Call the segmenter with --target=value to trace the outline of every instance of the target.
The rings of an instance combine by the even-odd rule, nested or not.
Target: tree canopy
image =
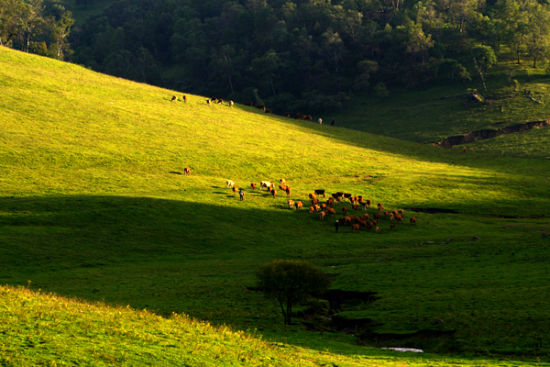
[[[90,18],[70,33],[69,39],[75,53],[70,60],[110,74],[190,92],[266,104],[279,113],[331,110],[340,106],[355,93],[377,93],[398,86],[412,87],[436,81],[482,79],[491,64],[473,55],[481,49],[498,56],[511,55],[518,63],[528,57],[536,68],[550,56],[550,5],[544,0],[224,0],[116,0],[99,15]],[[57,0],[0,0],[0,42],[29,51],[38,51],[60,58],[68,55],[67,36],[72,24],[70,17]],[[76,2],[82,7],[93,6],[94,0]]]
[[[325,292],[331,282],[328,275],[323,272],[312,264],[302,261],[294,260],[274,260],[274,261],[261,267],[257,272],[258,286],[263,291],[266,296],[276,299],[280,306],[284,319],[285,324],[291,324],[291,319],[292,307],[306,301],[311,297],[320,295]]]

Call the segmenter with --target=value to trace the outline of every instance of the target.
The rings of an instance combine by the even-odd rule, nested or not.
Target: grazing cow
[[[291,188],[287,186],[285,191],[287,195],[287,197],[290,197],[291,193]]]
[[[270,190],[270,188],[274,185],[271,182],[267,181],[261,181],[260,186],[261,188],[264,187],[269,190]]]
[[[295,204],[296,203],[292,200],[288,200],[287,202],[289,209],[293,207]]]
[[[172,102],[177,101],[177,97],[175,96],[176,95],[172,96],[171,100]]]
[[[187,97],[188,96],[184,95],[182,97],[183,102],[186,103],[187,103]]]
[[[300,201],[296,201],[295,204],[296,210],[298,210],[302,208],[303,207],[303,203]]]
[[[328,206],[324,203],[323,204],[322,202],[321,207],[324,211],[327,207]]]
[[[352,217],[350,216],[345,216],[344,219],[344,225],[351,225],[352,223]]]
[[[414,216],[410,218],[410,223],[412,224],[416,224],[417,220],[418,219]]]
[[[352,225],[352,231],[360,231],[360,224],[356,224],[358,223]]]
[[[326,212],[325,211],[321,211],[319,214],[319,216],[320,220],[324,220],[326,216]]]
[[[311,201],[313,206],[314,205],[317,204],[319,201],[317,198],[313,198]]]
[[[350,193],[345,193],[343,194],[344,198],[350,199],[352,196],[352,194]]]
[[[313,200],[315,197],[316,199],[316,194],[310,193],[309,196],[309,198]]]
[[[319,196],[325,197],[325,190],[323,189],[316,189],[315,191],[314,189],[315,194]]]
[[[287,186],[283,184],[280,184],[279,187],[280,190],[285,191],[286,191]]]
[[[236,194],[239,190],[239,188],[237,186],[233,186],[232,189],[234,194]]]
[[[371,203],[372,203],[370,199],[367,199],[366,202],[367,206],[369,206],[370,208]]]
[[[256,183],[251,183],[251,185],[250,185],[252,190],[255,190],[256,186]]]
[[[224,100],[220,98],[220,100],[219,98],[217,103],[219,104],[223,104]]]
[[[313,205],[314,208],[317,213],[320,209],[320,206],[318,205]]]
[[[187,165],[184,169],[184,174],[188,174],[186,175],[190,174],[191,170],[189,166],[188,168]]]
[[[277,193],[278,192],[274,189],[276,188],[272,188],[270,191],[271,194],[273,198],[275,198]]]
[[[331,215],[335,215],[336,213],[335,209],[329,207],[327,208],[326,209],[327,214]]]
[[[334,198],[332,197],[327,200],[327,204],[330,206],[333,206],[334,204]]]
[[[314,206],[310,206],[309,211],[310,213],[314,213],[315,211],[315,210]]]
[[[226,182],[226,186],[227,188],[231,188],[235,187],[235,183],[231,180],[227,180]]]

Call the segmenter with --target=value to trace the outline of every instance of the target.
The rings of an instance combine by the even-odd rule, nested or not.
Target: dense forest
[[[0,0],[0,45],[8,46],[25,51],[61,59],[69,57],[71,52],[67,39],[71,28],[74,23],[71,12],[66,10],[61,1],[57,0]]]
[[[70,60],[102,72],[185,91],[270,105],[276,112],[317,111],[337,108],[354,93],[365,92],[383,96],[394,86],[414,87],[435,81],[484,81],[486,73],[497,61],[497,57],[512,59],[519,63],[527,59],[536,67],[543,65],[550,53],[550,4],[545,0],[225,0],[119,0],[112,3],[101,15],[92,17],[70,31],[69,40],[73,51]],[[6,40],[5,24],[6,14],[2,9],[0,37]],[[25,41],[21,35],[10,38],[13,44],[23,49]],[[94,7],[94,0],[76,0],[77,7]],[[0,0],[0,3],[31,3],[43,0]],[[48,10],[57,2],[43,2]],[[55,42],[49,41],[47,49],[52,48]],[[63,19],[59,15],[51,19]]]

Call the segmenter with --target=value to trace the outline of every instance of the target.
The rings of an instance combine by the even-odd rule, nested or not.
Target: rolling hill
[[[77,309],[86,303],[65,301],[66,297],[101,303],[106,315],[117,311],[119,306],[131,306],[124,317],[137,318],[143,308],[155,313],[151,334],[159,323],[174,326],[173,312],[236,330],[254,330],[268,341],[308,348],[288,364],[301,364],[299,357],[318,364],[328,360],[313,356],[316,350],[333,353],[337,365],[353,365],[352,354],[375,359],[380,363],[400,362],[391,353],[355,345],[423,347],[427,351],[453,355],[489,354],[535,361],[549,357],[549,317],[548,240],[540,234],[550,231],[548,182],[550,171],[544,155],[508,157],[491,148],[465,153],[352,130],[273,116],[245,106],[207,105],[204,97],[188,95],[188,103],[170,101],[175,92],[94,73],[82,67],[0,48],[0,115],[0,284],[53,292],[54,296],[6,287],[2,288],[2,301],[12,297],[30,299],[16,308],[29,311],[6,316],[11,321],[3,359],[11,364],[53,361],[72,364],[60,350],[34,353],[26,341],[12,336],[47,332],[40,324],[30,330],[24,315],[35,312],[48,318],[51,296]],[[253,290],[256,268],[276,258],[302,258],[320,266],[332,276],[334,289],[376,293],[378,300],[370,304],[350,304],[337,311],[339,317],[355,325],[366,318],[373,323],[367,333],[353,336],[330,329],[309,331],[300,323],[284,329],[276,305]],[[388,219],[380,219],[380,232],[352,232],[349,226],[334,234],[331,219],[324,222],[305,211],[288,210],[284,194],[274,198],[265,191],[249,190],[249,182],[276,181],[283,176],[292,188],[291,199],[307,201],[308,193],[321,188],[331,192],[343,191],[363,195],[389,209],[404,209],[406,219],[416,215],[418,224],[400,223],[392,230]],[[81,322],[93,328],[87,340],[109,343],[100,336],[113,327],[108,321],[102,326],[91,320]],[[487,364],[507,362],[460,359],[433,355],[433,364]],[[276,365],[283,363],[281,354],[251,336],[248,342],[259,347]],[[228,178],[247,191],[242,202],[224,185]],[[121,347],[123,362],[131,365],[140,349]],[[238,363],[235,334],[230,333],[230,363]],[[423,364],[425,357],[410,357],[402,363]],[[138,322],[128,324],[129,334],[145,327]],[[140,361],[159,361],[157,350]],[[60,330],[60,338],[70,338],[75,330]],[[192,363],[208,365],[217,363],[206,358]],[[94,361],[94,353],[88,350],[82,358]],[[192,167],[191,175],[181,175],[185,166]],[[165,334],[168,344],[174,343],[171,334]]]

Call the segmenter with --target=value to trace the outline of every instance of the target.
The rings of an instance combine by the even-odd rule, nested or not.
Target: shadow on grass
[[[300,345],[343,353],[359,353],[357,347],[336,342],[331,345],[331,338],[306,332],[300,325],[288,330],[283,328],[277,304],[246,288],[255,284],[255,271],[259,266],[276,258],[299,258],[315,262],[322,266],[341,261],[367,262],[375,251],[385,252],[395,260],[401,259],[388,245],[425,237],[434,230],[421,225],[403,227],[395,232],[383,234],[342,232],[334,234],[331,223],[322,223],[305,212],[274,210],[245,209],[169,200],[112,196],[55,196],[49,197],[0,198],[0,283],[13,285],[30,284],[31,288],[92,301],[100,301],[115,305],[127,305],[139,309],[145,308],[167,317],[176,311],[217,324],[226,324],[236,329],[255,329],[271,335],[270,339],[284,339]],[[349,266],[354,275],[342,274],[354,281],[347,286],[366,291],[357,280],[354,267]],[[449,257],[450,248],[440,249],[434,246],[420,251],[443,251]],[[403,252],[402,262],[415,258],[407,251],[417,251],[412,248]],[[436,255],[429,252],[420,257]]]

